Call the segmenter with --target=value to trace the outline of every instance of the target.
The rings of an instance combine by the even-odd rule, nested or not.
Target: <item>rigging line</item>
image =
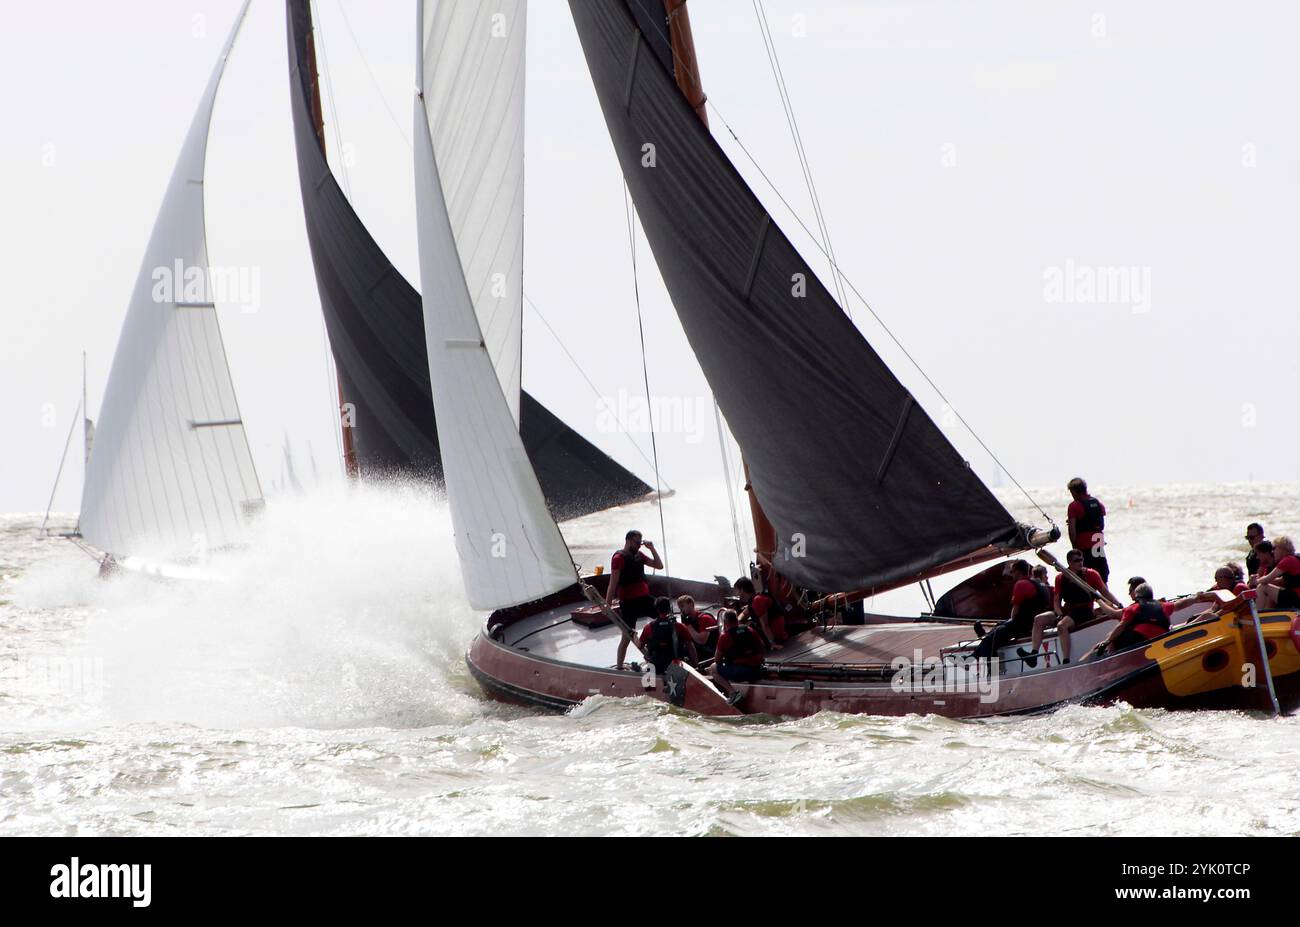
[[[834,252],[827,223],[814,182],[809,159],[797,122],[794,109],[779,61],[775,44],[762,0],[753,0],[753,6],[763,39],[769,62],[785,112],[787,122],[808,190],[816,221],[831,261],[832,280],[841,305],[852,319],[852,315],[834,259]]]
[[[846,273],[840,270],[843,280],[849,289],[862,303],[880,327],[988,456],[1038,512],[1055,527],[1055,521],[1027,491],[950,401],[911,353],[904,346],[866,298],[860,292]],[[833,266],[839,268],[833,257],[829,254],[757,161],[710,98],[708,104],[753,166],[793,218]]]
[[[746,558],[742,541],[736,502],[736,495],[732,477],[728,450],[720,407],[715,400],[714,405],[716,422],[725,483],[740,574],[744,572],[746,563]]]
[[[347,31],[355,47],[385,109],[388,115],[409,148],[413,148],[412,141],[393,112],[380,84],[373,71],[350,24],[341,0],[337,0],[336,4]]]
[[[668,539],[666,531],[663,500],[659,470],[656,435],[652,402],[649,382],[641,304],[639,296],[639,285],[637,269],[634,207],[631,202],[630,191],[625,181],[624,186],[625,209],[631,257],[634,294],[637,316],[644,384],[648,409],[649,428],[655,477],[655,486],[658,503],[660,530],[663,548],[663,572],[666,578],[670,599],[672,596],[672,581],[668,566]]]
[[[56,475],[40,530],[40,536],[45,536],[49,517],[64,467],[72,438],[78,425],[82,420],[81,416],[83,404],[80,400],[72,418],[72,423],[69,430]]]
[[[342,464],[346,477],[346,467],[342,443],[342,422],[341,417],[343,413],[340,403],[340,392],[337,369],[334,362],[328,336],[322,313],[319,317],[321,322],[322,345],[325,364],[324,369],[327,385],[327,392],[331,397],[330,404],[333,410],[330,417],[331,421],[330,431],[333,435],[338,454],[337,458]],[[339,427],[334,427],[333,422],[334,418],[339,418]]]
[[[550,333],[563,352],[600,402],[619,424],[628,440],[645,462],[653,467],[653,461],[633,438],[629,427],[626,422],[609,402],[608,398],[602,395],[555,330],[525,291],[524,299]]]
[[[314,30],[320,38],[315,44],[320,54],[319,76],[323,76],[329,102],[332,127],[343,183],[343,187],[347,200],[351,203],[352,197],[347,170],[347,159],[344,151],[340,125],[336,110],[335,99],[323,30],[319,1],[316,5],[317,15],[314,19]]]

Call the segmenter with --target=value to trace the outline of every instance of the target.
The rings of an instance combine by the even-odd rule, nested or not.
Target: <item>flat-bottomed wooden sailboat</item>
[[[1066,703],[1124,701],[1138,706],[1294,708],[1300,698],[1300,626],[1293,611],[1256,612],[1248,597],[1226,599],[1174,615],[1172,630],[1142,647],[1064,665],[1052,658],[1052,641],[1037,668],[1025,665],[1012,643],[998,651],[992,674],[970,659],[974,619],[1003,620],[1010,603],[985,602],[977,615],[863,616],[861,625],[844,622],[845,608],[880,592],[1042,547],[1059,534],[1017,523],[857,330],[728,160],[707,129],[683,2],[651,0],[571,0],[571,10],[623,176],[684,330],[744,455],[759,547],[760,578],[803,614],[803,628],[779,651],[769,654],[760,681],[733,685],[730,699],[696,673],[683,684],[611,666],[621,629],[575,622],[592,586],[603,595],[606,576],[579,578],[525,459],[464,286],[424,290],[425,333],[457,547],[471,605],[491,612],[467,653],[470,670],[492,697],[559,710],[596,694],[653,697],[709,714],[755,713],[800,716],[827,710],[890,715],[925,712],[964,718],[1047,710]],[[422,26],[416,124],[416,183],[422,278],[451,280],[459,266],[431,139],[427,76],[440,66],[437,30]],[[652,595],[690,594],[708,611],[723,605],[718,585],[658,575],[649,580]],[[1115,626],[1104,620],[1075,634],[1075,652],[1081,655]],[[435,22],[438,4],[424,0],[421,22]]]

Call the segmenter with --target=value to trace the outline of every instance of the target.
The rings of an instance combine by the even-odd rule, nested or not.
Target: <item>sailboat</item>
[[[521,387],[523,294],[523,182],[524,12],[521,4],[505,4],[510,29],[500,36],[475,30],[476,4],[446,4],[446,47],[474,68],[448,68],[439,87],[438,149],[457,185],[448,195],[462,263],[455,277],[472,285],[473,300],[500,385],[552,510],[564,519],[648,498],[653,489],[581,436]],[[287,0],[291,101],[304,214],[331,351],[337,371],[345,466],[353,477],[409,476],[443,486],[443,463],[426,356],[420,296],[384,254],[350,204],[328,164],[310,0]],[[442,288],[448,281],[427,279],[426,286]]]
[[[996,564],[950,591],[932,613],[910,616],[865,615],[861,603],[876,594],[1017,554],[1044,551],[1060,532],[1018,523],[981,481],[845,314],[727,158],[706,125],[685,3],[667,0],[571,0],[570,8],[614,148],[656,261],[691,347],[702,361],[726,355],[733,364],[701,364],[743,454],[758,546],[755,574],[800,619],[802,629],[778,652],[769,653],[759,681],[724,687],[681,663],[665,676],[610,666],[625,624],[605,599],[607,576],[579,576],[525,454],[466,280],[436,144],[439,86],[450,61],[444,39],[451,5],[422,0],[415,109],[415,180],[425,332],[444,471],[465,588],[471,605],[489,613],[466,654],[470,670],[490,697],[563,711],[594,695],[655,698],[702,713],[804,716],[826,710],[887,715],[927,713],[963,718],[1045,711],[1070,703],[1127,702],[1139,707],[1294,709],[1300,702],[1300,620],[1294,611],[1258,612],[1248,596],[1223,595],[1211,613],[1198,605],[1174,615],[1170,632],[1134,649],[1064,666],[1047,652],[1035,668],[1016,655],[1017,641],[998,650],[992,664],[971,659],[974,621],[1006,619],[1010,606]],[[690,594],[706,609],[725,605],[717,584],[657,574],[648,579],[652,596]],[[1107,635],[1115,623],[1106,620],[1073,635],[1080,653]],[[590,601],[602,607],[610,622],[577,621]],[[474,29],[490,29],[493,4],[478,4]]]
[[[131,297],[108,378],[97,428],[86,417],[86,469],[76,539],[100,554],[104,570],[119,566],[170,575],[189,575],[186,565],[203,559],[209,551],[239,544],[249,521],[263,506],[263,498],[235,393],[213,298],[205,230],[204,181],[209,125],[220,81],[249,4],[245,1],[231,29],[200,100],[162,202]]]

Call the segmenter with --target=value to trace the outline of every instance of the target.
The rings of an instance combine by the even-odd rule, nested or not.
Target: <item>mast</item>
[[[315,45],[315,35],[314,22],[311,17],[311,4],[309,0],[305,5],[308,27],[306,41],[308,74],[311,93],[310,105],[313,124],[322,155],[327,153],[324,125],[323,108],[319,83],[319,75]],[[341,379],[336,376],[343,457],[346,475],[352,480],[359,477],[359,469],[353,443],[351,429],[344,410],[347,405]]]
[[[687,6],[687,0],[664,0],[673,57],[673,72],[677,85],[688,103],[705,127],[709,126],[705,104],[707,97],[703,89]],[[744,489],[747,495],[756,540],[755,551],[761,563],[772,569],[777,543],[776,530],[767,517],[754,491],[748,468],[742,452],[741,462],[745,480]]]
[[[89,419],[89,410],[87,404],[87,355],[83,349],[83,384],[81,410],[83,421],[83,464],[88,462],[90,454],[90,442],[89,429],[86,423]]]

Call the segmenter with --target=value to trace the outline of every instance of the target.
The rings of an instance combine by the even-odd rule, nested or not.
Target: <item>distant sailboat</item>
[[[204,171],[211,114],[224,68],[249,6],[243,3],[202,96],[168,186],[133,291],[106,386],[98,427],[85,418],[87,462],[77,534],[87,544],[118,563],[132,557],[167,563],[199,557],[208,551],[240,542],[248,518],[262,506],[263,499],[230,374],[210,285],[204,209]]]
[[[846,608],[872,595],[1024,551],[1040,550],[1060,535],[1016,522],[848,319],[727,158],[704,124],[684,1],[673,0],[571,0],[570,7],[613,146],[677,314],[744,455],[759,546],[756,577],[787,605],[796,631],[783,649],[769,651],[759,681],[734,685],[730,699],[713,698],[691,679],[685,686],[610,667],[620,630],[572,620],[607,576],[578,578],[493,385],[491,362],[465,285],[424,292],[425,325],[457,548],[470,604],[492,611],[467,653],[470,669],[489,694],[503,700],[562,710],[594,694],[655,697],[705,712],[807,715],[826,710],[880,714],[936,713],[960,718],[1039,711],[1077,700],[1168,707],[1258,707],[1262,693],[1288,709],[1300,702],[1300,637],[1291,632],[1295,612],[1257,615],[1250,597],[1217,596],[1218,615],[1188,604],[1172,617],[1174,630],[1142,646],[1071,665],[1054,662],[1053,640],[1034,664],[1016,655],[1017,641],[1000,645],[993,679],[972,657],[975,619],[1006,619],[1011,600],[995,565],[942,598],[948,616],[849,615]],[[428,22],[438,11],[425,0],[416,117],[416,182],[422,278],[445,281],[457,263],[431,130],[430,82],[443,48],[429,41]],[[654,575],[648,579],[652,595],[692,594],[702,606],[722,604],[715,584]],[[1116,626],[1107,618],[1075,632],[1080,654]],[[1269,687],[1246,686],[1233,670],[1252,662]],[[477,28],[488,27],[485,4]]]
[[[505,4],[507,32],[495,36],[477,31],[477,4],[447,3],[427,26],[448,52],[435,76],[435,145],[448,168],[451,221],[463,260],[456,276],[463,287],[467,279],[497,380],[552,511],[564,519],[645,498],[652,488],[604,454],[522,389],[524,3]],[[405,475],[443,484],[443,463],[425,348],[420,296],[389,261],[348,202],[327,163],[310,0],[287,0],[292,109],[305,220],[346,423],[343,431],[348,472],[355,476]],[[436,289],[454,285],[449,279],[423,281]]]

